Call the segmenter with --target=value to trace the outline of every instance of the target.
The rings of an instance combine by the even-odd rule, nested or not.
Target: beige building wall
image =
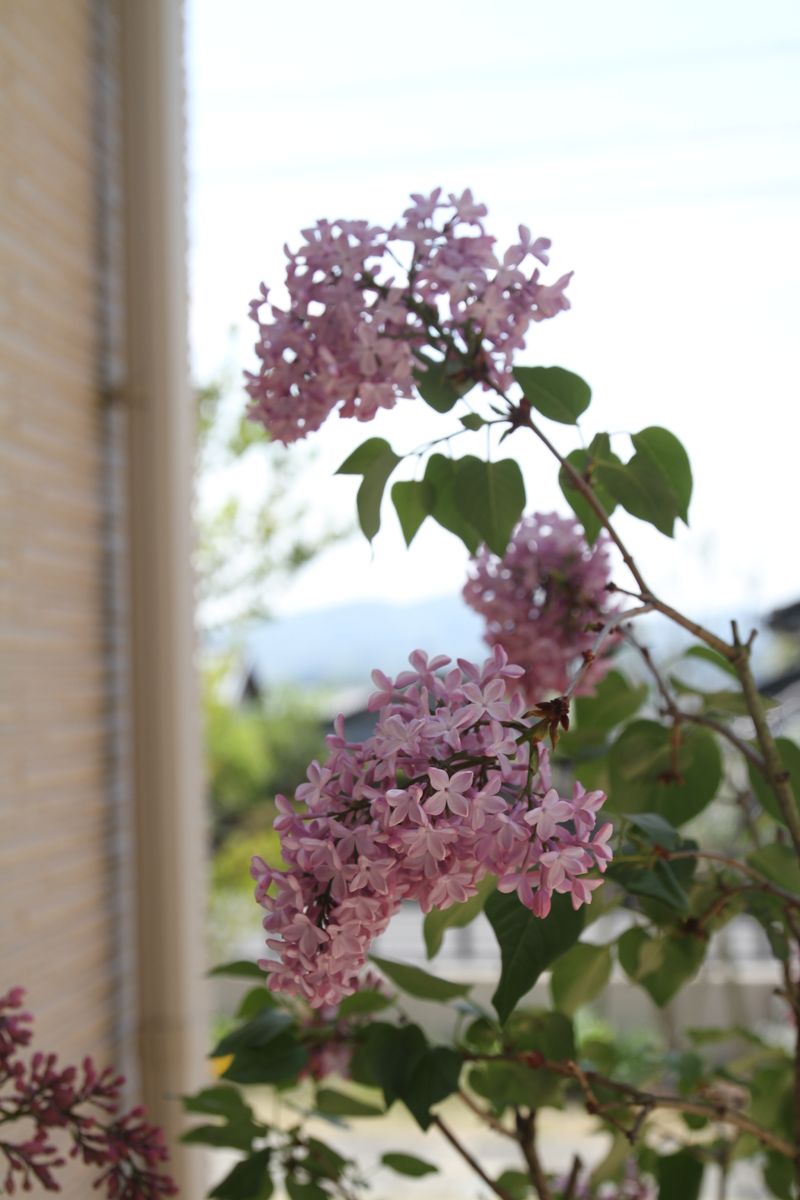
[[[167,1127],[187,1195],[202,1196],[195,1164],[175,1145],[181,1117],[174,1097],[203,1078],[202,825],[192,658],[189,499],[191,424],[185,341],[180,0],[0,0],[0,882],[0,989],[21,984],[36,1015],[38,1043],[75,1062],[88,1052],[129,1076],[131,1102],[143,1096],[155,1118]],[[157,163],[161,131],[170,129],[172,168]],[[89,1175],[76,1171],[65,1195],[89,1195]]]
[[[122,1038],[123,996],[131,993],[118,918],[131,907],[124,851],[125,720],[122,712],[125,620],[113,574],[123,568],[124,424],[108,409],[115,313],[98,320],[102,295],[120,297],[99,217],[110,212],[111,195],[102,197],[97,165],[104,154],[110,181],[118,148],[106,135],[97,101],[97,71],[107,74],[108,8],[82,0],[3,0],[0,4],[0,764],[0,957],[3,982],[27,987],[42,1041],[75,1058],[91,1048],[102,1058],[116,1057]]]

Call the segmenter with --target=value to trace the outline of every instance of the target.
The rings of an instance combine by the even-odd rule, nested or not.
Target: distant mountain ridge
[[[392,675],[406,667],[409,654],[418,647],[434,654],[481,659],[489,652],[482,638],[483,620],[456,595],[430,598],[407,604],[376,601],[357,602],[277,618],[257,626],[244,641],[244,656],[248,668],[254,672],[261,686],[288,683],[308,687],[368,685],[371,671],[376,667]]]

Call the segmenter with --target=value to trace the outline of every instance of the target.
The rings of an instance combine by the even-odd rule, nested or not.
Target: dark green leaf
[[[218,1085],[182,1098],[184,1110],[191,1113],[220,1116],[232,1121],[252,1118],[252,1111],[243,1099],[240,1091],[236,1088],[223,1085]]]
[[[588,450],[578,449],[566,456],[566,461],[591,486],[596,498],[607,515],[611,517],[616,507],[616,500],[597,477],[596,468],[600,457],[620,464],[619,459],[609,451],[607,435],[599,435],[593,441]],[[599,518],[585,497],[574,484],[567,470],[562,467],[559,473],[559,484],[565,498],[583,526],[588,542],[593,544],[603,526]]]
[[[637,814],[625,814],[626,818],[634,829],[648,842],[669,851],[673,851],[682,848],[689,848],[689,844],[666,818],[656,813],[641,813]],[[696,843],[692,843],[692,848],[696,848]]]
[[[425,402],[437,412],[442,414],[450,411],[459,399],[471,389],[473,382],[461,380],[458,376],[461,364],[454,365],[444,361],[437,362],[421,356],[427,365],[423,368],[417,368],[413,372],[418,391]]]
[[[361,474],[363,478],[357,494],[357,507],[360,526],[367,539],[371,541],[379,530],[381,502],[388,478],[402,459],[383,438],[371,438],[355,450],[338,469],[337,474]]]
[[[500,946],[502,966],[500,979],[492,1001],[501,1021],[506,1020],[519,1000],[530,991],[543,971],[576,942],[583,927],[584,916],[582,911],[574,912],[568,895],[554,895],[551,913],[546,919],[538,918],[520,902],[516,895],[496,892],[487,901],[485,911]]]
[[[391,1105],[402,1093],[417,1063],[427,1049],[427,1040],[421,1029],[415,1025],[397,1026],[377,1021],[367,1028],[365,1040],[357,1049],[353,1062],[353,1077],[356,1081],[383,1088],[387,1106]]]
[[[231,1171],[208,1195],[213,1200],[268,1200],[273,1190],[269,1174],[270,1149],[264,1149],[256,1152],[236,1165]]]
[[[248,1151],[252,1148],[252,1144],[255,1137],[262,1137],[266,1132],[266,1127],[253,1123],[252,1127],[226,1124],[226,1125],[210,1124],[195,1127],[182,1135],[180,1141],[185,1144],[194,1144],[205,1145],[217,1148],[229,1148]]]
[[[509,1106],[524,1106],[532,1108],[556,1104],[563,1089],[561,1078],[552,1072],[539,1068],[533,1069],[519,1062],[491,1062],[475,1068],[469,1074],[469,1086],[474,1092],[490,1101],[495,1111],[500,1112]]]
[[[455,497],[466,519],[480,534],[491,550],[500,557],[504,554],[513,529],[521,517],[525,502],[525,488],[520,468],[514,460],[506,459],[495,462],[487,462],[472,456],[466,456],[458,461],[455,483]]]
[[[676,512],[686,525],[688,521],[688,511],[692,493],[693,484],[690,463],[685,450],[679,440],[666,429],[659,427],[649,427],[633,435],[631,439],[637,453],[635,457],[640,459],[647,465],[649,477],[662,479],[675,496]]]
[[[675,1154],[659,1156],[657,1162],[658,1200],[697,1200],[701,1188],[704,1168],[703,1164],[695,1155],[688,1151],[681,1151]]]
[[[401,481],[394,484],[391,490],[391,495],[402,529],[406,545],[410,545],[426,516],[430,515],[433,509],[435,498],[434,490],[429,482],[423,481]]]
[[[385,1166],[400,1174],[411,1177],[421,1177],[428,1174],[437,1172],[439,1168],[426,1161],[405,1153],[395,1152],[388,1152],[381,1157],[381,1163]]]
[[[378,1012],[388,1007],[393,1003],[392,999],[373,989],[366,989],[345,998],[339,1005],[339,1016],[345,1017]]]
[[[648,866],[631,866],[621,863],[612,863],[608,871],[608,876],[625,889],[630,894],[649,898],[660,902],[676,912],[687,912],[689,908],[689,899],[671,863],[659,860]]]
[[[790,781],[795,797],[800,801],[800,748],[796,743],[785,737],[777,737],[775,743],[784,767],[789,773]],[[775,794],[760,772],[754,766],[749,766],[750,780],[754,791],[763,809],[776,820],[785,824],[785,819]]]
[[[439,1001],[444,1001],[468,994],[472,985],[453,982],[436,977],[417,967],[371,955],[371,959],[390,980],[407,993],[421,999]]]
[[[284,1032],[292,1023],[293,1018],[287,1011],[269,1007],[264,1009],[249,1021],[222,1038],[211,1053],[210,1057],[216,1058],[236,1053],[245,1049],[263,1047]]]
[[[531,406],[547,418],[564,424],[576,424],[579,417],[589,406],[591,399],[591,388],[581,377],[560,367],[518,367],[513,370],[513,375]]]
[[[659,1007],[663,1007],[698,970],[705,953],[705,947],[702,941],[681,935],[652,938],[641,928],[632,928],[620,937],[617,944],[619,961],[628,976],[647,990],[653,1000]]]
[[[664,816],[674,825],[681,825],[700,813],[713,798],[722,779],[722,761],[720,752],[713,735],[706,730],[682,728],[677,760],[678,778],[674,777],[671,731],[656,722],[639,720],[626,727],[611,749],[609,758],[610,784],[607,806],[613,811],[629,813],[653,812]]]
[[[780,1200],[792,1200],[795,1195],[793,1190],[794,1166],[791,1160],[775,1152],[767,1152],[763,1174],[764,1181],[770,1192]]]
[[[295,1079],[306,1064],[308,1057],[307,1052],[290,1034],[282,1034],[263,1047],[249,1048],[236,1054],[233,1061],[223,1073],[223,1078],[232,1082],[243,1084],[278,1083]]]
[[[531,1193],[532,1184],[529,1177],[525,1172],[509,1169],[503,1172],[496,1180],[497,1186],[510,1196],[512,1200],[525,1200]]]
[[[463,1063],[461,1055],[449,1047],[437,1046],[426,1050],[418,1060],[403,1088],[400,1098],[415,1118],[423,1130],[428,1129],[433,1119],[430,1110],[433,1105],[447,1098],[458,1090],[460,1074]]]
[[[482,537],[477,529],[467,520],[456,498],[456,478],[460,463],[439,454],[434,454],[427,462],[424,480],[434,489],[434,499],[432,516],[442,527],[456,535],[464,544],[471,554],[476,553]]]
[[[248,1020],[268,1008],[277,1008],[276,996],[263,985],[249,989],[243,997],[236,1011],[236,1018],[244,1020]]]
[[[330,1193],[324,1189],[317,1183],[313,1181],[301,1181],[294,1177],[286,1177],[285,1185],[289,1200],[330,1200]]]
[[[467,429],[475,432],[487,424],[486,420],[477,413],[470,413],[460,418],[461,424]]]
[[[647,697],[648,689],[646,684],[634,686],[618,671],[612,670],[598,683],[592,696],[578,697],[575,702],[575,717],[568,735],[563,738],[561,744],[563,752],[569,756],[585,748],[602,745],[606,735],[614,728],[634,715]]]
[[[673,536],[675,520],[679,517],[686,521],[692,486],[691,472],[686,454],[678,440],[667,431],[658,427],[651,427],[631,436],[636,452],[627,464],[609,459],[599,462],[596,470],[598,482],[632,515],[653,525],[668,536]]]
[[[317,1091],[315,1105],[318,1111],[330,1116],[370,1117],[384,1115],[384,1110],[354,1097],[331,1089],[324,1088]]]
[[[487,876],[478,886],[478,894],[459,904],[454,904],[445,909],[434,909],[425,916],[423,932],[426,948],[427,956],[430,960],[437,954],[441,946],[445,931],[449,928],[461,928],[469,924],[483,911],[486,899],[496,885],[496,876]]]
[[[260,980],[266,986],[266,976],[264,971],[255,963],[245,960],[237,960],[218,965],[209,972],[209,976],[229,976],[239,978],[250,978]]]
[[[612,967],[612,959],[609,947],[578,943],[557,961],[551,974],[551,990],[553,1002],[560,1011],[573,1015],[580,1007],[594,999],[602,990],[610,978]]]
[[[338,1180],[348,1164],[347,1160],[330,1146],[314,1137],[306,1137],[306,1144],[309,1152],[303,1164],[307,1171],[315,1175],[334,1180]]]

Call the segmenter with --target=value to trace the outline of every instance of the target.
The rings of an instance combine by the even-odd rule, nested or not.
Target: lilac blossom
[[[262,961],[271,989],[299,996],[315,1008],[333,1005],[356,990],[371,942],[383,932],[403,901],[416,901],[425,912],[467,900],[487,874],[497,876],[500,890],[515,893],[538,916],[547,916],[554,892],[569,894],[575,909],[588,902],[600,879],[585,877],[595,867],[602,873],[609,859],[607,824],[594,831],[604,795],[575,786],[573,798],[561,797],[552,786],[547,749],[532,738],[537,718],[528,714],[518,685],[522,672],[498,645],[484,665],[413,653],[410,668],[393,680],[376,671],[377,689],[369,706],[380,714],[373,735],[363,742],[347,742],[341,717],[328,739],[330,752],[325,764],[312,763],[292,803],[280,796],[276,821],[286,870],[271,869],[260,857],[252,861],[257,899],[264,908],[269,957]]]
[[[611,611],[607,586],[611,572],[607,541],[602,534],[590,548],[577,521],[551,512],[524,517],[516,528],[502,559],[482,547],[472,562],[470,576],[462,592],[467,603],[486,619],[485,639],[490,646],[502,646],[510,658],[525,669],[521,685],[531,706],[553,693],[565,693],[573,673],[591,653],[599,625],[604,623]],[[612,664],[607,654],[587,663],[576,694],[590,694]],[[613,645],[613,635],[605,645]]]
[[[444,198],[438,188],[429,197],[414,195],[401,221],[389,229],[354,220],[321,221],[302,232],[304,240],[295,252],[286,248],[288,305],[274,304],[264,283],[249,310],[259,330],[255,349],[260,362],[257,371],[246,374],[246,388],[252,400],[249,417],[262,423],[276,440],[288,444],[319,428],[331,411],[366,422],[401,398],[415,396],[415,371],[425,370],[421,349],[428,346],[454,365],[464,380],[505,391],[512,385],[512,355],[523,347],[531,323],[547,319],[570,306],[564,294],[570,275],[543,284],[538,264],[547,264],[548,239],[532,239],[528,227],[519,226],[519,239],[498,259],[494,239],[484,231],[485,206],[474,201],[470,191]]]

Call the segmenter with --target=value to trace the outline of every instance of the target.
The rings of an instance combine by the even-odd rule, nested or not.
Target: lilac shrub
[[[0,1183],[4,1192],[12,1196],[17,1190],[30,1191],[36,1186],[48,1192],[61,1191],[58,1174],[68,1161],[52,1136],[62,1133],[71,1144],[68,1155],[97,1170],[92,1186],[114,1200],[157,1200],[161,1197],[177,1195],[177,1188],[163,1169],[168,1155],[161,1130],[146,1121],[141,1107],[119,1114],[119,1098],[125,1079],[109,1068],[99,1071],[88,1056],[80,1066],[59,1066],[56,1054],[25,1053],[32,1039],[32,1014],[23,1010],[24,990],[16,986],[0,998],[0,1159]],[[22,1131],[10,1131],[17,1124]]]

